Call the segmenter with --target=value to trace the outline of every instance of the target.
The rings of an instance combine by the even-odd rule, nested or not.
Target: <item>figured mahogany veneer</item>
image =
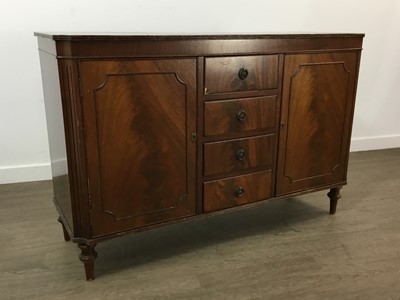
[[[226,57],[219,57],[205,58],[205,83],[204,94],[214,94],[231,92],[272,89],[277,87],[278,77],[278,55],[262,55],[254,56]]]
[[[84,120],[87,147],[93,151],[88,160],[91,196],[100,201],[93,206],[91,211],[92,227],[92,236],[99,236],[159,222],[195,214],[195,187],[192,183],[195,179],[195,143],[186,138],[196,129],[195,86],[196,61],[191,59],[167,60],[97,61],[82,61],[80,65],[83,94],[82,103],[87,116]]]
[[[271,169],[272,165],[275,140],[273,135],[265,135],[262,136],[215,142],[204,144],[204,176],[222,174],[237,171],[241,171],[259,167],[267,169]]]
[[[241,133],[251,133],[251,131],[269,131],[274,132],[276,116],[277,95],[270,96],[249,98],[231,100],[215,101],[206,102],[204,106],[204,136],[225,135],[231,134],[230,135],[234,136]]]
[[[49,34],[37,33],[39,46],[54,189],[54,200],[62,227],[64,239],[76,242],[81,250],[80,259],[84,264],[87,281],[94,279],[95,246],[98,242],[127,234],[245,207],[270,199],[286,197],[323,189],[329,189],[330,213],[335,213],[341,187],[345,185],[353,114],[363,34],[207,35],[161,35]]]
[[[244,204],[270,198],[271,194],[270,183],[271,185],[271,170],[258,173],[253,173],[246,175],[227,178],[224,179],[211,181],[204,183],[204,212],[209,212]]]
[[[287,55],[285,59],[284,79],[282,94],[281,122],[286,125],[286,130],[281,132],[280,141],[282,155],[279,156],[277,190],[278,195],[285,194],[313,186],[319,186],[342,180],[346,171],[350,136],[349,131],[351,124],[359,53],[354,52],[332,53]]]

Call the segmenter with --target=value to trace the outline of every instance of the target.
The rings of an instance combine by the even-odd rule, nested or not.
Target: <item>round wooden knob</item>
[[[244,193],[244,188],[240,186],[239,186],[237,187],[236,187],[234,191],[234,195],[237,197],[241,197]]]
[[[246,79],[248,75],[248,70],[247,70],[243,68],[241,68],[238,73],[238,77],[242,80]]]
[[[244,149],[239,149],[236,154],[236,159],[240,161],[244,160],[246,156],[246,154]]]
[[[247,114],[244,110],[240,110],[237,114],[237,116],[236,116],[239,121],[242,122],[243,122],[247,115]]]

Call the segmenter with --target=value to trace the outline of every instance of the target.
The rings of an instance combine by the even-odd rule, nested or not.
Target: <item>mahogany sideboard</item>
[[[66,241],[72,239],[81,249],[80,260],[84,263],[87,281],[94,279],[95,246],[99,242],[126,234],[250,206],[274,199],[327,189],[330,200],[330,213],[335,214],[340,189],[346,182],[350,140],[360,58],[364,34],[277,34],[199,35],[67,34],[34,33],[38,39],[50,150],[55,203]]]

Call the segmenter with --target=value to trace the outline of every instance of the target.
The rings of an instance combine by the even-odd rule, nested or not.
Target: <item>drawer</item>
[[[219,57],[205,58],[205,94],[211,94],[246,91],[272,89],[277,88],[278,76],[278,55],[260,55],[256,56]]]
[[[275,138],[274,135],[265,135],[256,137],[231,140],[207,143],[204,144],[204,176],[221,174],[236,171],[258,168],[270,169],[272,164],[273,151]]]
[[[255,173],[247,175],[228,178],[226,179],[212,181],[204,183],[204,189],[203,193],[204,197],[203,206],[204,212],[209,212],[257,201],[269,198],[271,195],[271,171],[267,171],[265,172]]]
[[[204,116],[204,130],[206,136],[228,134],[259,130],[266,130],[275,127],[276,104],[277,96],[269,96],[267,97],[247,98],[234,100],[214,101],[205,103]]]

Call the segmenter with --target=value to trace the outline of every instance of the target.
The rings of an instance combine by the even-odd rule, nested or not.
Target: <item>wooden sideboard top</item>
[[[364,34],[354,33],[304,33],[282,34],[174,34],[158,34],[108,33],[34,33],[38,37],[40,50],[52,55],[60,59],[97,59],[140,58],[172,57],[232,56],[237,55],[282,54],[315,52],[361,50]]]
[[[128,33],[130,32],[122,33],[90,32],[35,32],[34,35],[53,39],[54,40],[66,40],[70,41],[89,40],[124,40],[151,39],[155,40],[174,39],[248,39],[283,39],[310,38],[314,39],[317,38],[358,38],[366,36],[362,33],[317,33],[311,32],[279,33]]]

